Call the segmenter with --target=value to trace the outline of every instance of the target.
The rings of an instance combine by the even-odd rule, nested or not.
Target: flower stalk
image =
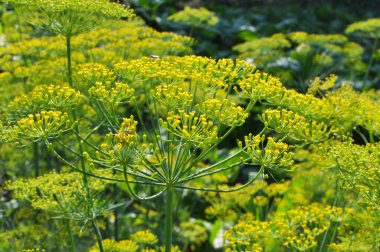
[[[167,190],[166,195],[165,218],[165,252],[171,252],[172,240],[173,219],[173,204],[174,192],[174,188],[170,186]]]

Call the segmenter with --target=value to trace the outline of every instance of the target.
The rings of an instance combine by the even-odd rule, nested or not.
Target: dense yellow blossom
[[[209,147],[218,140],[218,127],[211,120],[207,118],[206,114],[198,114],[194,111],[187,113],[183,110],[179,110],[178,113],[169,112],[166,120],[161,120],[161,125],[169,132],[184,140],[190,144],[197,146],[200,148],[205,148]]]
[[[29,114],[27,117],[21,118],[13,128],[13,132],[15,140],[18,138],[21,139],[28,139],[34,141],[41,139],[53,138],[58,136],[72,127],[68,118],[68,114],[57,111],[44,111],[34,114]]]
[[[102,241],[104,249],[104,251],[109,252],[137,252],[139,248],[138,244],[133,241],[129,240],[113,241],[115,240],[106,239]],[[88,251],[92,252],[98,252],[100,251],[97,244],[96,246],[95,246]]]
[[[147,230],[143,230],[145,231],[139,231],[131,235],[130,239],[135,242],[139,244],[143,244],[152,245],[156,244],[158,241],[158,239],[156,235]]]
[[[33,179],[25,179],[21,178],[17,180],[8,182],[7,185],[8,190],[12,190],[16,198],[29,201],[33,208],[43,210],[58,215],[63,214],[67,211],[71,214],[76,215],[72,212],[76,208],[81,211],[85,212],[85,205],[86,201],[84,198],[86,193],[81,174],[76,172],[68,173],[60,173],[52,172]],[[90,180],[90,186],[96,190],[100,191],[100,190],[104,189],[104,184],[99,180]]]
[[[133,97],[134,89],[129,87],[127,84],[119,82],[112,83],[108,81],[105,82],[96,82],[95,85],[88,90],[90,97],[110,108],[114,109],[120,104],[128,101]]]
[[[41,85],[34,88],[30,93],[16,97],[13,101],[10,102],[8,106],[10,115],[12,119],[19,119],[28,115],[31,114],[37,113],[43,110],[52,110],[67,111],[74,107],[74,106],[78,104],[81,97],[80,92],[75,90],[71,88],[67,85]]]
[[[90,30],[97,26],[101,20],[101,17],[112,18],[132,17],[135,14],[131,10],[117,3],[111,2],[104,0],[95,1],[83,0],[76,1],[68,0],[59,1],[55,0],[7,0],[5,1],[18,6],[26,6],[30,9],[34,8],[44,15],[41,17],[30,17],[33,22],[58,34],[64,35],[66,37],[70,37]]]
[[[248,154],[253,164],[257,164],[261,165],[266,168],[270,169],[275,168],[290,168],[293,163],[293,153],[289,152],[287,144],[279,141],[277,142],[271,137],[266,138],[259,135],[255,136],[251,134],[244,137],[244,152]],[[243,147],[242,143],[239,144]]]

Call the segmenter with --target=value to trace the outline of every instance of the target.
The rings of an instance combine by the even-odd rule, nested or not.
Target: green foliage
[[[178,12],[168,17],[168,20],[176,22],[184,23],[185,24],[193,27],[212,26],[216,25],[218,22],[218,18],[215,16],[216,15],[205,8],[202,7],[198,9],[196,9],[186,6],[183,11]]]
[[[240,58],[252,61],[258,68],[273,74],[279,77],[288,85],[296,88],[301,91],[306,91],[307,86],[316,76],[324,76],[332,72],[348,77],[355,76],[366,71],[366,65],[362,61],[361,57],[364,49],[358,44],[351,42],[343,35],[308,34],[304,32],[293,32],[289,34],[276,34],[269,37],[260,38],[249,41],[234,47],[240,54]]]
[[[375,39],[379,39],[380,37],[380,20],[379,18],[375,18],[373,19],[369,19],[365,21],[356,22],[350,25],[346,28],[345,33],[349,34],[353,33],[357,33],[359,36],[371,38]]]

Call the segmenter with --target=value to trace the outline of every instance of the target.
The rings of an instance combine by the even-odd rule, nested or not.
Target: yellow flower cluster
[[[134,93],[134,89],[129,87],[127,84],[119,82],[112,83],[108,81],[104,82],[96,82],[95,85],[88,90],[90,97],[103,104],[109,107],[111,107],[114,111],[118,104],[129,101],[132,98]]]
[[[340,176],[345,182],[346,189],[350,189],[358,193],[361,197],[360,203],[364,204],[369,212],[374,213],[378,212],[380,209],[380,190],[379,186],[380,180],[380,172],[378,168],[378,165],[380,161],[380,143],[368,144],[364,146],[357,145],[350,143],[336,143],[329,146],[323,146],[320,150],[323,155],[335,163],[336,168],[340,170]]]
[[[259,70],[254,73],[249,75],[245,78],[241,80],[237,83],[238,85],[234,87],[234,90],[244,98],[254,101],[265,100],[272,101],[276,101],[280,99],[283,95],[285,89],[282,86],[282,84],[279,79],[269,75],[266,73],[261,73]]]
[[[259,252],[263,251],[263,245],[265,237],[269,235],[270,230],[269,228],[269,224],[270,223],[252,220],[250,221],[243,221],[237,224],[224,233],[224,237],[226,240],[226,251],[244,251]]]
[[[353,90],[353,88],[347,85],[343,85],[338,89],[326,92],[321,99],[309,94],[301,94],[295,91],[284,88],[279,80],[271,76],[257,72],[248,76],[248,77],[239,81],[235,91],[243,97],[251,100],[264,102],[277,107],[289,110],[307,119],[310,125],[314,125],[319,133],[328,132],[331,125],[334,125],[335,129],[330,132],[343,136],[351,132],[359,125],[363,126],[373,134],[379,134],[379,128],[380,118],[378,113],[376,113],[376,107],[380,105],[378,98],[370,93],[359,93]],[[334,77],[327,78],[327,86],[333,86]],[[357,111],[362,111],[358,115]]]
[[[319,92],[325,91],[333,88],[336,84],[337,78],[339,78],[335,75],[331,75],[323,80],[322,80],[318,77],[315,78],[310,84],[308,89],[308,93],[311,94],[315,95],[316,94]]]
[[[111,29],[97,29],[88,33],[72,36],[71,41],[72,60],[75,67],[74,76],[76,79],[75,87],[80,87],[84,86],[88,87],[87,84],[93,85],[96,81],[114,80],[113,72],[100,63],[109,64],[131,58],[138,58],[144,56],[156,55],[160,56],[167,55],[183,55],[192,53],[191,46],[193,42],[189,37],[182,36],[171,33],[162,32],[158,32],[148,27],[143,26],[142,22],[132,21],[120,21],[108,24],[106,21],[104,25],[109,25]],[[20,42],[18,37],[14,43],[10,43],[5,47],[0,47],[0,62],[2,70],[10,73],[4,75],[8,80],[15,82],[22,81],[33,87],[42,83],[57,83],[66,81],[66,66],[67,65],[65,40],[62,36],[44,37],[34,38],[28,39],[29,34],[22,34],[24,39]],[[8,38],[12,36],[12,30],[5,29],[5,32]],[[27,27],[22,27],[22,31],[25,31]],[[80,72],[76,77],[76,71]],[[81,64],[78,68],[77,64]]]
[[[214,13],[203,7],[197,8],[199,9],[192,8],[188,6],[185,6],[184,10],[178,12],[168,17],[168,20],[176,22],[183,23],[187,25],[197,27],[208,26],[212,26],[216,25],[219,21],[217,17],[216,17]]]
[[[111,82],[115,80],[115,76],[113,72],[103,64],[97,63],[86,63],[78,66],[75,75],[75,77],[80,84],[78,85],[88,87],[95,85],[98,82],[102,83],[105,82],[109,81]]]
[[[329,245],[329,251],[338,251],[340,252],[352,250],[363,251],[379,250],[380,248],[377,242],[380,240],[379,233],[380,229],[378,223],[378,219],[374,221],[373,216],[367,214],[364,208],[362,211],[350,211],[349,215],[350,219],[347,223],[341,226],[337,229],[340,235],[338,241]]]
[[[138,231],[130,236],[130,240],[125,240],[117,241],[108,239],[102,240],[104,251],[111,252],[138,252],[136,251],[143,252],[154,252],[158,250],[147,247],[145,246],[153,246],[157,244],[158,240],[157,236],[147,230],[142,231]],[[98,245],[98,243],[88,251],[92,252],[100,252]],[[176,249],[172,251],[177,251]]]
[[[324,207],[317,205],[310,205],[304,207],[302,206],[280,214],[274,217],[272,221],[280,227],[279,234],[283,237],[284,241],[283,245],[287,247],[291,246],[292,247],[299,251],[304,251],[310,248],[318,246],[316,238],[328,229],[331,223],[330,214],[342,213],[342,210],[338,208],[331,208],[330,206]],[[286,229],[281,230],[282,226]]]
[[[132,116],[128,118],[124,118],[118,133],[115,134],[115,138],[116,142],[121,144],[124,146],[128,147],[133,146],[137,143],[138,139],[137,130],[137,121],[135,121],[133,116]]]
[[[263,248],[272,249],[282,247],[291,247],[297,251],[305,251],[318,245],[318,237],[322,235],[330,226],[334,222],[340,222],[344,214],[342,209],[337,207],[323,206],[317,204],[313,204],[308,206],[303,206],[284,212],[277,213],[267,221],[255,221],[253,216],[249,214],[245,215],[243,220],[226,231],[224,235],[226,242],[225,248],[227,248],[231,251],[262,251]]]
[[[164,84],[162,85],[158,85],[155,89],[153,94],[158,103],[160,107],[158,110],[163,112],[164,116],[170,111],[174,111],[180,109],[184,109],[192,105],[193,100],[193,96],[189,92],[185,91],[177,85],[168,85]]]
[[[33,88],[37,85],[48,83],[62,83],[66,82],[66,73],[65,75],[67,60],[65,57],[53,57],[48,59],[44,59],[37,61],[31,66],[21,66],[14,69],[14,75],[16,81],[22,80],[26,83],[29,88]],[[83,61],[83,57],[74,57],[78,59],[78,62]],[[50,67],[45,67],[48,65]]]
[[[305,118],[305,117],[291,111],[284,109],[279,110],[267,109],[260,117],[260,119],[264,124],[267,128],[272,129],[279,134],[284,137],[288,137],[294,140],[307,143],[315,143],[324,141],[333,137],[335,132],[338,131],[334,127]]]
[[[337,121],[336,125],[343,128],[344,127],[354,129],[360,125],[373,134],[380,135],[380,114],[376,112],[380,103],[378,97],[374,96],[370,93],[362,92],[361,93],[357,92],[351,87],[347,85],[343,85],[342,87],[332,92],[327,94],[327,100],[325,103],[330,103],[330,105],[334,111],[333,118]],[[362,111],[358,114],[357,111]]]
[[[193,40],[189,37],[178,35],[173,33],[163,32],[159,32],[151,28],[144,26],[141,22],[131,21],[127,22],[123,21],[114,21],[109,25],[111,29],[102,28],[83,34],[73,37],[73,47],[76,48],[87,49],[84,53],[89,60],[93,62],[102,62],[107,64],[117,62],[127,59],[135,59],[144,56],[149,56],[154,55],[158,56],[171,55],[186,55],[192,53],[191,45],[193,44]],[[105,52],[113,53],[107,56]]]
[[[166,120],[161,119],[160,124],[169,132],[173,134],[179,138],[185,140],[189,144],[201,148],[205,148],[209,147],[218,140],[218,127],[204,114],[197,114],[194,110],[188,113],[180,108],[177,113],[173,112],[169,112]]]
[[[59,1],[55,0],[5,0],[7,2],[18,5],[27,5],[39,8],[43,11],[50,12],[62,12],[70,10],[73,11],[93,13],[98,13],[106,16],[119,18],[124,17],[131,17],[134,13],[129,9],[125,9],[122,5],[104,0],[95,1],[83,0],[76,1],[70,0],[63,0]]]
[[[152,245],[157,244],[158,240],[157,236],[149,231],[147,230],[142,230],[144,231],[139,231],[131,235],[130,238],[133,241],[139,244],[143,244]]]
[[[158,38],[154,37],[136,41],[137,42],[131,44],[127,51],[126,49],[124,58],[138,58],[142,56],[152,55],[153,56],[178,55],[187,55],[192,53],[192,50],[190,46],[194,42],[189,41],[188,37],[176,37],[172,36],[168,36],[168,38],[174,37],[172,42],[172,40],[163,40],[162,35],[158,35]],[[114,45],[109,45],[110,47]]]
[[[42,37],[38,38],[32,38],[28,40],[22,41],[18,41],[10,44],[6,47],[0,47],[0,53],[2,56],[7,55],[19,55],[21,54],[28,57],[39,58],[55,57],[60,56],[64,56],[65,50],[64,44],[60,39],[61,37]]]
[[[104,251],[111,252],[136,252],[140,249],[139,248],[138,244],[133,241],[129,240],[124,240],[118,241],[107,239],[106,239],[102,241]],[[101,251],[98,246],[98,244],[97,244],[88,251],[91,252],[99,252]]]
[[[40,25],[58,34],[64,35],[66,37],[70,37],[90,30],[99,25],[101,18],[116,18],[116,19],[124,17],[129,18],[135,16],[132,10],[114,2],[110,2],[106,0],[91,1],[87,0],[80,0],[76,1],[70,0],[64,0],[60,1],[54,0],[6,0],[6,2],[16,5],[27,6],[28,9],[24,10],[25,11],[36,8],[40,12],[40,16],[37,17],[33,16],[30,17],[33,23]]]
[[[75,90],[71,88],[67,85],[41,85],[36,87],[29,93],[17,97],[12,101],[8,104],[9,114],[11,119],[19,119],[28,115],[40,112],[42,110],[52,110],[67,111],[77,105],[81,97],[80,92]]]
[[[68,114],[58,111],[42,111],[36,114],[31,114],[24,118],[20,119],[17,123],[13,128],[14,139],[28,139],[34,141],[42,139],[53,138],[58,136],[72,127],[68,118]]]
[[[207,115],[207,117],[212,119],[215,123],[219,124],[223,124],[229,126],[239,126],[243,124],[248,116],[248,115],[242,107],[236,105],[236,103],[226,99],[221,100],[219,99],[208,99],[201,104],[200,109],[203,113]]]
[[[288,145],[280,141],[276,141],[271,137],[266,138],[259,135],[254,136],[250,134],[244,137],[244,152],[250,156],[252,163],[264,166],[266,168],[270,169],[287,168],[293,166],[293,153],[288,151]],[[237,142],[242,149],[243,146],[241,142]]]
[[[238,78],[243,78],[255,69],[250,65],[241,61],[225,60],[216,61],[205,57],[193,56],[186,56],[182,57],[164,57],[159,59],[145,58],[115,64],[115,70],[118,76],[127,80],[138,84],[142,81],[156,85],[159,84],[175,84],[189,82],[190,90],[194,90],[196,86],[204,90],[204,94],[208,97],[213,96],[216,91],[225,89],[230,85],[235,84]]]
[[[83,205],[87,201],[83,201],[86,191],[83,185],[83,182],[81,174],[76,172],[66,173],[56,173],[54,171],[36,178],[27,179],[21,178],[14,181],[7,181],[6,188],[13,191],[13,194],[15,198],[29,201],[33,208],[43,210],[55,214],[62,214],[65,209],[71,210],[70,206],[84,207]],[[99,191],[104,189],[104,183],[99,180],[92,179],[90,182],[90,187]]]

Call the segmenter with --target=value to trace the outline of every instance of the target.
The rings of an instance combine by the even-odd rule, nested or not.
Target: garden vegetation
[[[7,0],[2,2],[0,50],[0,164],[2,177],[0,195],[0,251],[65,251],[136,252],[165,251],[380,251],[380,91],[373,89],[380,77],[374,73],[380,57],[380,18],[375,18],[354,23],[340,34],[312,34],[304,32],[280,33],[238,44],[234,48],[239,54],[237,59],[217,59],[194,55],[192,47],[196,42],[193,38],[168,32],[160,32],[150,28],[126,6],[106,0],[93,1],[85,0]],[[190,35],[219,22],[218,17],[208,9],[187,8],[168,17],[169,21],[182,23],[188,26]],[[371,43],[368,51],[361,41]],[[370,57],[362,57],[366,49]]]

